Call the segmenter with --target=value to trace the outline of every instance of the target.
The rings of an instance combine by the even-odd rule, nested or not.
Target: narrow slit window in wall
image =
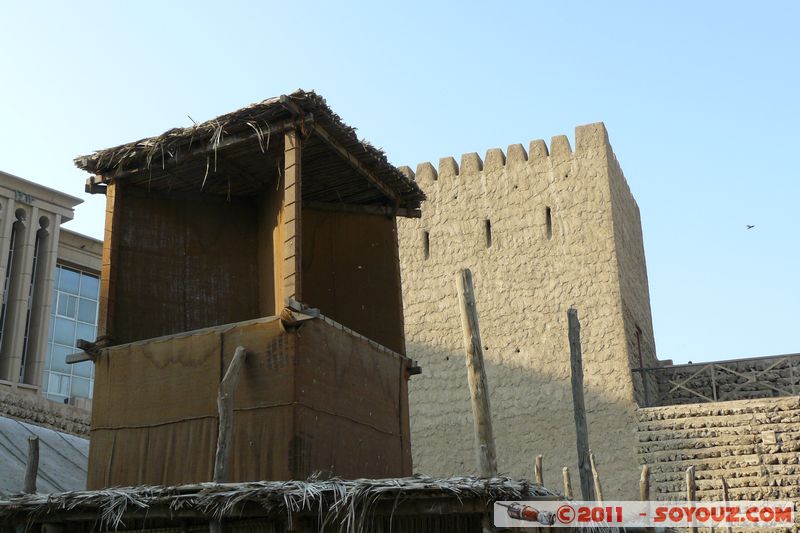
[[[552,239],[553,230],[552,221],[552,213],[550,207],[546,207],[545,216],[546,214],[546,233],[548,240]]]
[[[423,249],[424,259],[428,259],[430,256],[430,241],[429,232],[425,231],[424,233],[423,231]]]
[[[488,248],[492,246],[492,234],[491,221],[487,218],[484,223],[485,243],[486,247]]]

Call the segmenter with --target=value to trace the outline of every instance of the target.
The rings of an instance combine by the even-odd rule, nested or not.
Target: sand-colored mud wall
[[[586,402],[590,445],[597,456],[608,498],[635,498],[638,467],[636,452],[635,389],[629,366],[639,357],[634,350],[636,326],[652,340],[646,273],[638,210],[618,166],[602,123],[577,128],[574,153],[566,136],[553,137],[549,147],[541,140],[532,142],[527,151],[521,144],[487,151],[484,161],[475,153],[462,155],[460,165],[452,158],[442,158],[437,169],[429,163],[419,164],[414,177],[429,198],[422,206],[422,219],[399,220],[407,351],[410,357],[419,360],[424,372],[410,383],[412,446],[415,472],[443,475],[475,472],[472,418],[466,375],[455,278],[458,269],[468,266],[473,271],[480,324],[484,342],[499,470],[517,476],[532,476],[534,454],[541,453],[545,456],[545,483],[560,484],[562,465],[569,465],[576,480],[576,452],[570,380],[566,311],[577,307],[582,324]],[[652,357],[654,343],[645,340],[645,357]]]

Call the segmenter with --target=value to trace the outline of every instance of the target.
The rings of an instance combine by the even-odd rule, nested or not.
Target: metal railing
[[[800,353],[710,362],[635,369],[642,377],[645,407],[787,396],[794,396],[800,394]]]

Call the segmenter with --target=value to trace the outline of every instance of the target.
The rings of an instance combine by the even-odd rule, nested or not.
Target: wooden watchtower
[[[387,477],[411,473],[406,388],[410,365],[405,355],[396,216],[418,216],[423,194],[416,184],[391,165],[381,151],[362,141],[314,92],[299,92],[270,99],[207,122],[77,158],[76,165],[90,173],[86,191],[107,195],[107,206],[101,282],[99,338],[90,353],[97,366],[91,438],[89,487],[150,483],[165,484],[210,480],[217,434],[216,395],[220,381],[237,345],[248,351],[235,399],[234,445],[231,480],[300,478],[319,470],[346,477]],[[319,309],[319,318],[297,322],[283,315],[316,316],[304,308]]]

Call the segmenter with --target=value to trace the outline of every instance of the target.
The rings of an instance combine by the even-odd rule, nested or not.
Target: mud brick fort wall
[[[409,356],[418,360],[424,372],[410,381],[412,445],[415,472],[437,475],[475,472],[475,462],[472,418],[455,281],[459,268],[472,269],[486,360],[499,471],[516,476],[532,476],[534,454],[545,456],[545,483],[560,484],[561,467],[568,464],[577,480],[577,467],[567,331],[567,308],[577,307],[581,323],[589,442],[597,457],[608,499],[637,496],[636,409],[641,387],[630,370],[639,366],[640,355],[647,367],[656,363],[639,211],[612,150],[603,123],[577,127],[574,152],[566,136],[553,137],[549,147],[541,140],[531,142],[527,151],[519,144],[488,150],[483,160],[475,153],[464,154],[458,164],[452,156],[439,160],[438,169],[428,162],[418,165],[415,173],[406,167],[427,195],[421,218],[398,220],[407,348]]]

